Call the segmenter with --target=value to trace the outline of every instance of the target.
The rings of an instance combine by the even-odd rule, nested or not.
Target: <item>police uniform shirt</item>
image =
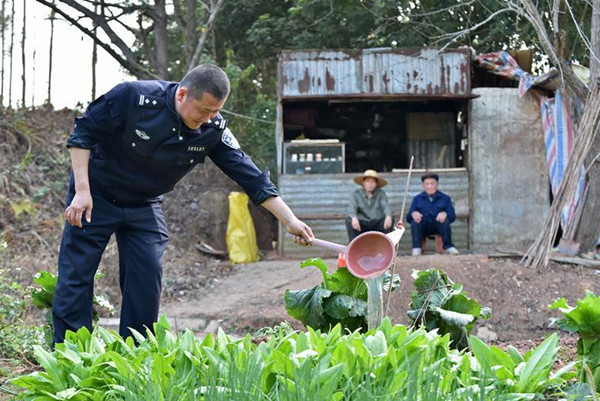
[[[125,204],[147,203],[160,200],[162,194],[169,192],[196,164],[203,163],[207,155],[227,175],[242,187],[254,204],[260,204],[269,197],[278,195],[277,189],[270,180],[268,171],[261,172],[247,155],[240,149],[236,139],[226,125],[226,120],[219,115],[196,130],[189,129],[182,121],[175,109],[175,94],[179,83],[156,80],[128,82],[120,84],[90,104],[82,117],[75,119],[75,127],[67,141],[67,146],[91,150],[89,169],[90,186],[92,193],[101,194],[118,203]]]

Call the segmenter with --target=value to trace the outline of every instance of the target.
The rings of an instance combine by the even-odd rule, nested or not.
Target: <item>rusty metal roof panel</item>
[[[377,52],[371,51],[363,53],[363,76],[364,92],[378,94],[404,94],[409,95],[462,96],[469,95],[470,90],[469,86],[470,62],[468,55],[462,51],[456,52],[450,51],[444,52],[434,49],[413,49],[402,52]]]
[[[279,62],[280,98],[355,96],[375,96],[386,95],[431,97],[470,97],[470,52],[464,49],[451,49],[442,51],[435,49],[422,48],[414,49],[397,49],[381,48],[355,51],[345,50],[321,50],[287,51],[281,54]]]
[[[343,94],[361,94],[360,80],[361,74],[361,59],[356,54],[342,51],[321,50],[323,51],[311,51],[287,53],[287,57],[283,57],[280,61],[280,76],[284,96],[317,96]]]

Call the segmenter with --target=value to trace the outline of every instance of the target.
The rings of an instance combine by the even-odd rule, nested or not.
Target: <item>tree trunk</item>
[[[594,250],[597,244],[600,231],[600,219],[596,218],[600,209],[600,164],[597,157],[600,153],[600,137],[597,130],[595,137],[585,161],[585,165],[588,170],[588,188],[582,213],[582,218],[575,236],[575,241],[580,244],[580,252],[589,252]],[[592,80],[598,80],[599,75],[600,39],[600,0],[592,0],[593,8],[591,31],[590,76]]]
[[[8,83],[9,81],[8,98],[8,106],[12,108],[12,89],[13,69],[13,65],[14,43],[14,18],[11,18],[11,33],[9,49],[9,78]],[[11,15],[14,16],[15,14],[15,2],[14,0],[10,3],[12,4],[11,11]]]
[[[189,60],[193,57],[194,46],[197,40],[196,28],[198,24],[196,14],[196,0],[187,0],[186,3],[185,28],[185,60]]]
[[[91,69],[92,75],[91,98],[91,102],[96,98],[97,74],[96,68],[97,66],[97,43],[93,40],[92,52]],[[93,33],[95,37],[97,35],[98,25],[95,21],[93,24]],[[97,14],[99,5],[97,2],[94,7],[94,10]]]
[[[26,89],[26,55],[25,51],[26,43],[26,24],[27,12],[26,8],[27,0],[23,0],[23,19],[22,36],[21,47],[22,69],[22,76],[21,74],[22,86],[21,107],[26,109],[26,99],[25,95]]]
[[[567,9],[567,6],[563,0],[555,0],[553,10],[554,18],[553,16],[555,34],[554,32],[554,48],[556,49],[556,53],[559,59],[564,60],[570,60],[571,48],[568,35],[566,29],[570,23],[570,15]]]
[[[6,0],[2,0],[0,20],[0,29],[1,51],[0,55],[1,60],[0,71],[0,108],[1,110],[4,102],[4,97],[5,89],[4,85],[5,69],[5,42],[6,20],[5,16],[6,14]]]
[[[31,104],[30,102],[31,107],[35,107],[35,98],[36,76],[36,72],[37,54],[37,50],[35,47],[33,48],[31,64],[32,65],[31,70],[32,71],[31,80],[30,84],[33,89],[31,92]]]
[[[48,78],[47,93],[46,104],[51,106],[52,102],[51,98],[52,88],[52,84],[53,62],[53,48],[54,30],[54,26],[55,14],[54,10],[51,10],[50,15],[50,37],[49,46],[48,61]],[[55,1],[53,0],[53,5]]]
[[[168,70],[167,72],[168,59],[167,18],[165,0],[156,0],[154,7],[154,32],[153,30],[155,44],[156,58],[156,64],[155,69],[157,74],[164,79],[168,79]]]

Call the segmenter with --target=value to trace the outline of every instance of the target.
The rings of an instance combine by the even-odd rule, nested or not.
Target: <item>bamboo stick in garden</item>
[[[414,158],[414,154],[411,158],[403,198],[400,217],[400,221],[404,220],[403,219],[410,181],[413,166]],[[391,271],[390,280],[388,291],[386,306],[384,315],[388,316],[389,309],[392,290],[393,278],[394,278],[396,262],[396,258],[394,258]],[[396,256],[399,246],[399,240],[396,246]]]

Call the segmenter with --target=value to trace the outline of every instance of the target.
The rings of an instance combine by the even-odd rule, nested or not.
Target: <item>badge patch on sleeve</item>
[[[229,129],[230,128],[226,128],[223,132],[222,139],[221,139],[224,144],[234,149],[238,149],[241,147],[240,146],[237,140]]]

